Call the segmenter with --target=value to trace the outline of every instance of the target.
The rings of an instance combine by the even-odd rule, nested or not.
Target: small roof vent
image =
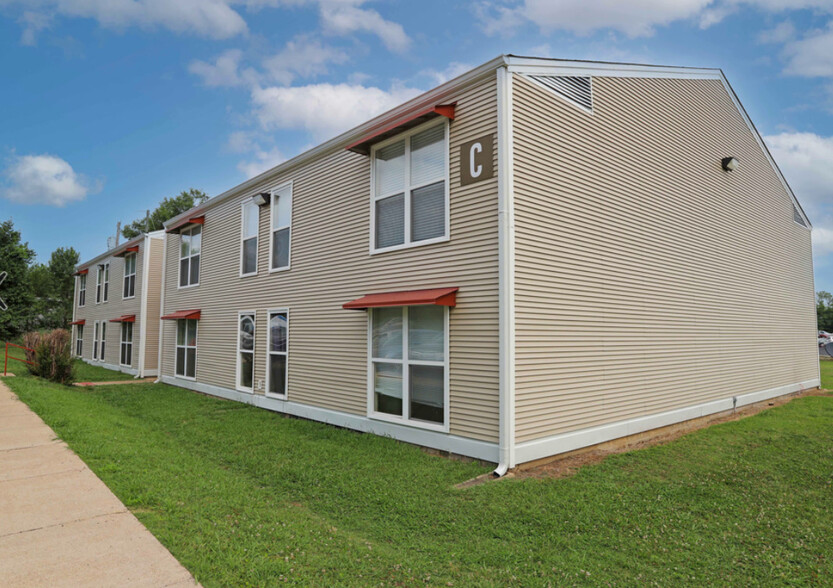
[[[592,112],[593,107],[592,96],[592,78],[584,76],[564,76],[542,75],[528,75],[527,77],[572,103],[588,111]]]
[[[802,226],[807,227],[807,225],[803,217],[800,213],[795,205],[793,205],[794,217],[794,221]]]

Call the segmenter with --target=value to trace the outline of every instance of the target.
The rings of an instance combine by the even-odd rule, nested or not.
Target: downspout
[[[142,280],[140,284],[141,289],[140,300],[140,316],[139,335],[140,339],[139,356],[139,369],[136,378],[144,377],[145,373],[146,353],[147,320],[148,298],[148,286],[150,274],[150,262],[152,242],[151,238],[145,233],[142,244]]]
[[[515,464],[515,313],[514,290],[514,248],[513,161],[512,114],[512,75],[508,70],[508,62],[497,68],[497,96],[498,192],[499,254],[499,463],[492,475],[502,478]]]
[[[163,246],[163,257],[161,283],[160,308],[160,317],[165,314],[166,273],[167,259],[167,254],[168,234],[163,227],[164,234],[162,234]],[[157,378],[153,383],[160,383],[162,375],[162,353],[164,336],[165,322],[160,320],[159,331],[158,351],[157,370]]]

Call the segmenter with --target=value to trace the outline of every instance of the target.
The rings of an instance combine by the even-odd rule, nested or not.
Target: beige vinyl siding
[[[792,202],[721,83],[715,80],[593,78],[593,115],[569,104],[517,74],[513,78],[516,259],[516,441],[521,442],[818,378],[810,231],[794,223]],[[721,157],[737,156],[741,168],[729,174],[721,170]]]
[[[146,240],[150,248],[149,274],[143,287],[147,287],[147,306],[144,315],[146,322],[146,341],[144,370],[154,370],[158,368],[158,357],[161,308],[162,276],[162,266],[164,251],[164,238],[151,238]],[[134,348],[138,351],[138,347]]]
[[[457,306],[450,314],[450,433],[487,441],[496,441],[498,429],[498,317],[497,178],[460,188],[458,153],[461,143],[496,131],[496,85],[494,75],[447,101],[457,101],[456,120],[450,124],[450,241],[370,256],[370,159],[341,149],[295,170],[264,182],[207,210],[203,227],[200,286],[178,289],[179,236],[168,235],[164,312],[200,308],[196,381],[229,389],[235,389],[237,319],[239,311],[256,311],[255,392],[262,394],[265,381],[267,309],[289,308],[289,400],[359,415],[367,413],[367,313],[342,309],[342,304],[369,293],[451,286],[460,287]],[[268,207],[260,212],[258,275],[240,278],[241,202],[246,198],[288,182],[293,181],[291,270],[269,274],[270,223]],[[163,320],[162,375],[174,376],[175,323]]]

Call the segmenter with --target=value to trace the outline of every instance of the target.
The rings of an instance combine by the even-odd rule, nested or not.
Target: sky
[[[103,252],[118,223],[141,217],[163,198],[194,187],[213,196],[404,101],[502,53],[549,57],[723,68],[814,225],[816,288],[833,291],[833,0],[483,0],[468,2],[421,0],[0,0],[0,220],[11,218],[43,263],[58,246],[74,246],[85,260]]]

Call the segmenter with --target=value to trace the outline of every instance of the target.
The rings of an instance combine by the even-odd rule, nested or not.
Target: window
[[[238,376],[238,388],[245,391],[253,392],[254,368],[255,313],[251,312],[240,312],[238,320],[238,364],[237,368]]]
[[[124,273],[123,296],[126,299],[135,297],[136,265],[137,261],[137,255],[133,253],[124,256]]]
[[[83,337],[84,325],[76,325],[76,338],[75,353],[77,357],[82,357],[83,347]]]
[[[120,360],[120,364],[123,366],[132,366],[133,335],[133,328],[134,324],[130,322],[121,322],[121,337]]]
[[[180,264],[179,287],[184,287],[199,285],[199,283],[201,240],[201,231],[202,227],[199,224],[192,227],[181,231],[180,238]]]
[[[371,324],[370,351],[372,376],[371,381],[370,411],[373,417],[407,421],[412,424],[445,429],[447,422],[446,418],[448,382],[447,348],[448,342],[448,311],[444,306],[426,306],[378,308],[371,310],[370,317]]]
[[[384,143],[373,150],[373,207],[372,250],[380,251],[412,245],[442,241],[448,238],[448,195],[447,178],[448,170],[447,123],[440,123],[423,130],[422,126],[391,143]]]
[[[99,264],[97,270],[96,297],[96,304],[108,301],[109,293],[109,263],[104,264]]]
[[[78,307],[84,307],[86,300],[86,279],[87,277],[86,274],[79,277],[79,282]]]
[[[270,271],[289,269],[290,265],[291,233],[292,201],[292,184],[288,184],[273,191],[271,201],[271,238],[270,261]]]
[[[288,310],[274,310],[269,312],[267,360],[267,386],[266,393],[270,396],[286,397],[288,388]]]
[[[192,319],[178,319],[177,325],[176,360],[175,373],[178,376],[192,379],[195,378],[196,351],[197,349],[197,321]]]
[[[241,276],[253,275],[257,273],[258,241],[259,219],[259,208],[251,199],[242,204],[241,255]]]
[[[105,357],[106,327],[106,321],[96,321],[94,324],[93,358],[93,360],[104,361]]]

